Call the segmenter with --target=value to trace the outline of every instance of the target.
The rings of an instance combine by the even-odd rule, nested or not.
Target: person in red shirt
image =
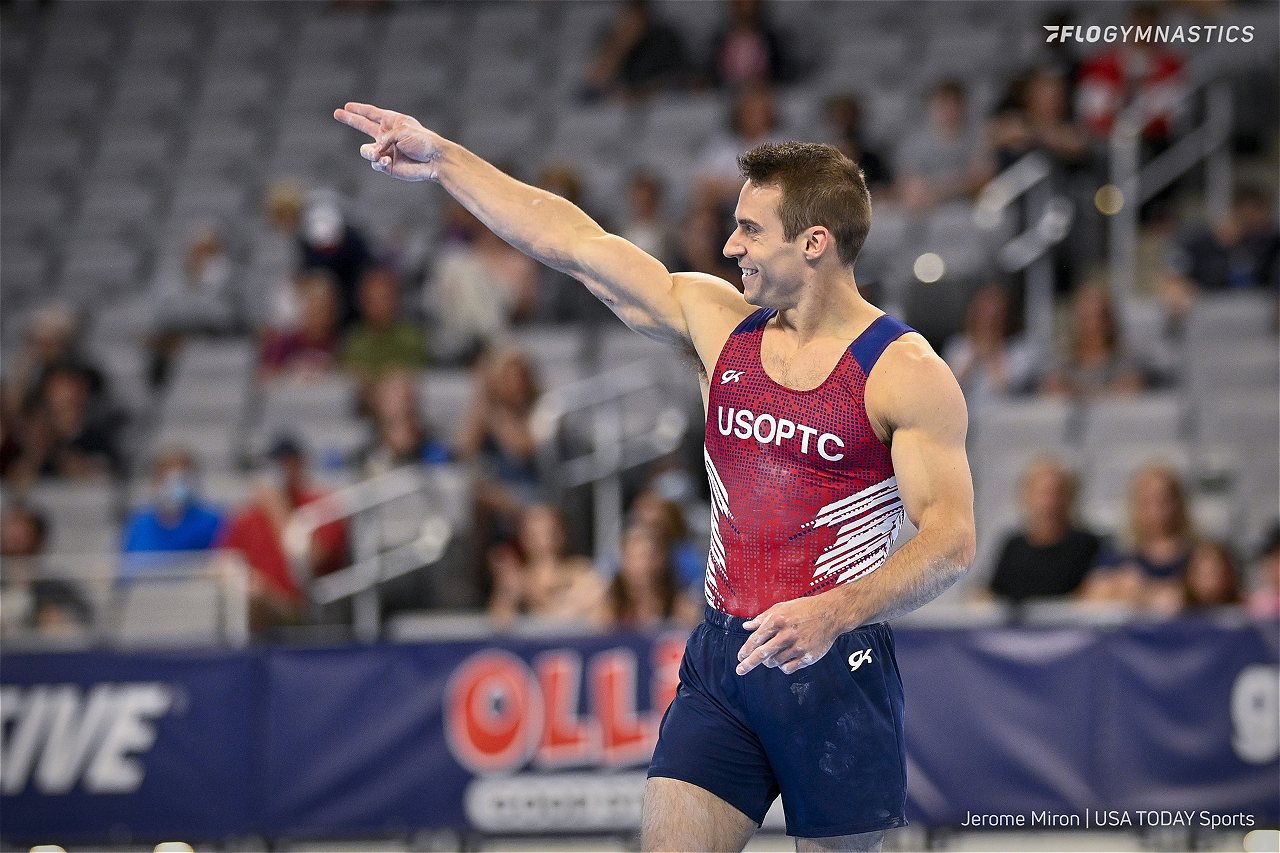
[[[1077,106],[1080,117],[1097,137],[1107,137],[1118,115],[1140,97],[1145,104],[1143,134],[1147,143],[1159,149],[1173,134],[1187,85],[1183,58],[1167,48],[1155,42],[1137,41],[1130,43],[1120,43],[1087,59],[1080,68],[1077,92]],[[1129,23],[1141,32],[1159,25],[1159,7],[1154,4],[1140,4],[1131,11]]]
[[[271,464],[269,475],[260,482],[250,502],[237,513],[225,527],[219,541],[219,547],[239,551],[251,568],[251,623],[255,629],[300,619],[304,602],[302,587],[291,569],[283,540],[283,532],[290,515],[299,507],[325,498],[326,494],[311,483],[305,450],[297,439],[287,434],[276,438],[267,456]],[[338,569],[349,560],[347,525],[336,522],[318,529],[313,536],[310,550],[311,576],[319,576]]]

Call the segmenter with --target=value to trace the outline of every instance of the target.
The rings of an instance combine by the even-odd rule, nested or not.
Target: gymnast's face
[[[805,261],[802,246],[804,235],[799,235],[793,240],[786,240],[778,209],[782,193],[779,187],[771,185],[756,185],[748,180],[741,190],[735,213],[735,227],[723,249],[723,254],[735,260],[741,271],[741,284],[746,301],[755,305],[783,309],[795,305],[804,282]]]

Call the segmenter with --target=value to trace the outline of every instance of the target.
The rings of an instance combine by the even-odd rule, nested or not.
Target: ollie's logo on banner
[[[675,693],[685,638],[673,637],[658,640],[651,649],[649,711],[638,710],[639,662],[631,648],[613,648],[588,656],[575,649],[551,649],[535,657],[531,665],[508,651],[493,649],[477,652],[459,665],[450,678],[445,697],[445,733],[451,752],[461,765],[476,773],[512,772],[531,763],[544,769],[578,766],[620,767],[644,762],[651,756],[660,720]],[[580,711],[583,688],[587,691],[586,713]]]

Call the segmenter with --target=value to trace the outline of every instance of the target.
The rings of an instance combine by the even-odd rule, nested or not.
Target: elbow
[[[962,575],[971,567],[976,558],[977,545],[976,540],[976,535],[973,525],[968,525],[957,532],[952,554],[954,562],[957,568],[957,576]]]

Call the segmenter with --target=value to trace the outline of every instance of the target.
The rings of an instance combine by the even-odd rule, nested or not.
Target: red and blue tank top
[[[718,610],[743,618],[757,615],[776,603],[818,593],[867,575],[883,563],[900,528],[903,512],[889,448],[875,435],[864,405],[865,380],[888,345],[912,328],[887,314],[878,318],[846,349],[829,377],[817,388],[797,392],[769,378],[761,363],[761,340],[775,309],[760,309],[743,321],[728,338],[710,378],[704,454],[710,489],[713,519],[705,583],[706,601]]]

